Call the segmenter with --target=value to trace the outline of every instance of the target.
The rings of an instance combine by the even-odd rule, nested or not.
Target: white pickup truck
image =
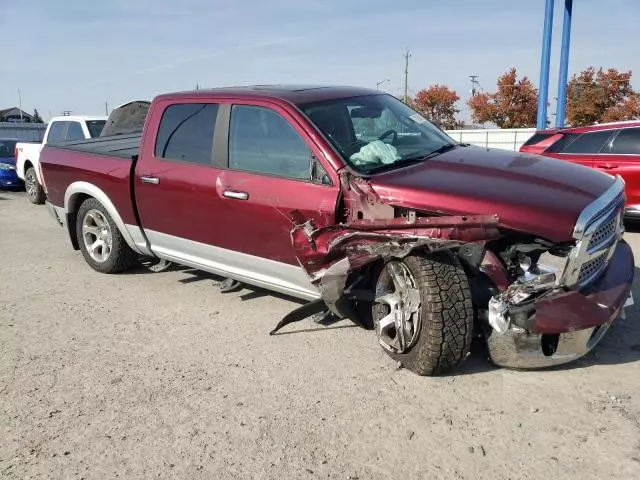
[[[35,204],[42,204],[45,200],[45,193],[42,187],[42,183],[39,160],[41,150],[45,144],[51,144],[69,140],[78,140],[99,137],[107,119],[107,116],[60,116],[52,118],[48,125],[41,143],[20,142],[16,144],[16,168],[18,177],[24,181],[29,200]]]

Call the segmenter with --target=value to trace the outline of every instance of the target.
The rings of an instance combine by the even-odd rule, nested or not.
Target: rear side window
[[[560,152],[577,138],[581,135],[580,134],[572,133],[566,133],[558,140],[548,148],[547,148],[546,152],[551,153],[556,153]]]
[[[66,136],[66,140],[79,140],[84,139],[84,133],[81,126],[79,122],[72,121],[74,122],[68,122],[68,126]]]
[[[534,145],[554,135],[554,133],[536,133],[530,137],[523,145],[524,146]]]
[[[56,121],[51,124],[47,138],[47,143],[58,143],[64,141],[66,126],[68,122],[62,121]]]
[[[640,128],[631,128],[627,129],[622,129],[613,141],[610,153],[615,154],[631,154],[640,155]]]
[[[159,128],[154,152],[156,157],[198,164],[207,165],[211,164],[214,132],[219,106],[215,104],[188,103],[171,105],[164,111]]]
[[[266,174],[295,179],[310,180],[310,163],[311,157],[310,150],[304,141],[290,124],[284,118],[274,111],[267,108],[254,106],[236,105],[232,107],[229,138],[229,166],[234,169]]]
[[[594,154],[599,153],[607,141],[615,131],[613,130],[606,130],[602,131],[598,131],[585,133],[578,138],[561,151],[561,153],[574,154]]]
[[[86,125],[88,129],[91,138],[99,137],[106,123],[106,120],[94,120],[90,121],[86,121]]]

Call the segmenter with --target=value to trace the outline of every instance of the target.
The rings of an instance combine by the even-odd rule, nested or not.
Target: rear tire
[[[387,353],[406,368],[420,375],[434,375],[449,372],[460,364],[468,354],[472,340],[474,315],[469,284],[465,273],[458,260],[447,251],[428,255],[410,255],[399,261],[395,260],[386,263],[379,274],[376,286],[376,300],[372,308],[372,316],[380,344]],[[393,305],[400,305],[404,320],[400,329],[392,313]]]
[[[109,274],[116,273],[129,269],[136,263],[137,255],[127,244],[117,226],[103,205],[97,199],[89,198],[82,203],[78,212],[76,224],[76,233],[80,249],[87,263],[96,271]]]
[[[38,181],[37,175],[34,167],[29,167],[25,173],[25,188],[29,199],[31,203],[36,204],[44,204],[46,197],[44,190]]]

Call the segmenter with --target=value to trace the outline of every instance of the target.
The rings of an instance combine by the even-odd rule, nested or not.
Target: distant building
[[[22,112],[22,120],[21,117],[21,110],[17,107],[12,107],[4,110],[0,110],[0,122],[4,122],[19,123],[22,121],[24,123],[32,123],[34,120],[34,116],[23,111]]]

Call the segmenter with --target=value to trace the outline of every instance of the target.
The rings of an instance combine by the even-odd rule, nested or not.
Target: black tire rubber
[[[434,375],[446,373],[457,367],[465,359],[469,352],[473,334],[474,314],[470,289],[467,277],[457,258],[448,252],[440,252],[427,255],[411,255],[404,258],[404,263],[413,275],[421,296],[421,324],[419,336],[416,342],[408,352],[400,354],[386,351],[390,356],[404,367],[420,375]],[[373,304],[373,317],[377,315],[376,304]]]
[[[32,197],[29,193],[27,189],[27,196],[30,202],[34,204],[45,204],[46,196],[43,188],[38,181],[36,172],[34,167],[29,167],[25,173],[25,187],[26,189],[27,179],[32,175],[36,186],[35,193]]]
[[[129,246],[124,239],[119,229],[103,205],[97,200],[93,198],[89,198],[82,203],[78,211],[76,223],[76,233],[81,252],[86,262],[96,271],[103,273],[111,274],[121,272],[130,268],[137,262],[138,256]],[[112,240],[112,250],[110,255],[105,262],[97,262],[92,258],[87,250],[82,234],[82,223],[88,211],[93,209],[99,210],[104,216],[108,222],[111,230]]]

